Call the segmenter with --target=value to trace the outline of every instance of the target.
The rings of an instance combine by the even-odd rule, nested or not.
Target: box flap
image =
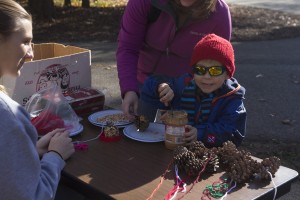
[[[16,78],[6,77],[2,77],[1,82],[6,88],[10,96],[16,101],[24,106],[32,94],[50,85],[54,82],[61,87],[62,91],[73,91],[83,87],[91,87],[91,52],[90,50],[72,46],[66,46],[62,44],[50,43],[43,43],[34,45],[35,60],[24,63],[23,67],[20,70],[20,76]]]
[[[60,57],[75,54],[85,52],[89,52],[90,50],[73,46],[66,45],[55,43],[42,43],[40,44],[35,44],[33,45],[34,57],[33,61],[51,58],[56,57]]]

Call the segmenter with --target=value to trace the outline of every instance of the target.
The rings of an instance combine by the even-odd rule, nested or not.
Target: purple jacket
[[[189,20],[179,30],[176,24],[175,13],[168,4],[168,0],[129,0],[121,22],[121,27],[118,38],[118,46],[116,55],[119,80],[122,98],[127,91],[134,91],[139,93],[138,86],[143,83],[146,78],[151,74],[161,74],[173,77],[178,76],[182,74],[191,72],[190,59],[193,48],[198,41],[204,36],[210,33],[214,33],[226,39],[230,40],[232,27],[231,24],[231,17],[228,5],[222,0],[217,1],[216,11],[211,14],[206,20]],[[162,11],[155,22],[149,24],[147,18],[150,11],[151,4]]]

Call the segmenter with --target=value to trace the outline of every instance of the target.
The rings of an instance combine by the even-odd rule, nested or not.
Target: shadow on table
[[[173,153],[169,150],[165,151],[164,142],[150,143],[141,142],[130,139],[123,135],[122,139],[117,142],[105,142],[97,140],[88,143],[89,147],[88,151],[77,151],[75,156],[74,156],[68,161],[62,176],[62,182],[76,190],[78,189],[86,195],[92,197],[104,195],[103,193],[110,195],[114,198],[118,198],[118,195],[134,190],[136,196],[142,195],[143,190],[140,189],[141,187],[151,191],[155,189],[155,185],[159,183],[160,177],[164,174],[172,160]],[[96,137],[100,130],[100,128],[84,122],[85,132],[89,132],[88,136],[89,138]],[[166,178],[174,180],[173,172],[168,172]],[[87,139],[85,135],[75,137],[74,140],[80,140]],[[96,188],[101,188],[102,193],[94,189]],[[77,178],[85,182],[83,182],[78,184]],[[155,184],[145,185],[148,183],[154,181]],[[169,167],[173,170],[173,165]],[[72,184],[77,181],[76,185]],[[90,183],[87,185],[82,183]]]

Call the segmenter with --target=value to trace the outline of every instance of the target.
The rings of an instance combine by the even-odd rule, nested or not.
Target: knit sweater
[[[1,115],[0,126],[0,161],[0,199],[11,200],[47,200],[54,199],[59,181],[61,171],[64,167],[65,163],[59,156],[52,152],[46,153],[40,160],[36,147],[36,143],[38,138],[36,129],[32,125],[28,114],[23,107],[2,92],[0,92],[0,111]]]

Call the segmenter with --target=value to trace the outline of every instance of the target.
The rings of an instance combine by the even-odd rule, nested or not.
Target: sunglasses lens
[[[224,67],[220,66],[215,66],[207,67],[199,65],[198,66],[194,66],[193,68],[193,72],[198,75],[205,75],[207,71],[209,72],[210,76],[217,76],[221,75],[225,71]]]
[[[194,73],[198,75],[204,75],[206,72],[206,68],[203,66],[195,66],[194,69]]]
[[[223,72],[223,68],[219,66],[215,66],[217,67],[210,67],[209,70],[209,74],[212,76],[217,76],[222,74]]]

